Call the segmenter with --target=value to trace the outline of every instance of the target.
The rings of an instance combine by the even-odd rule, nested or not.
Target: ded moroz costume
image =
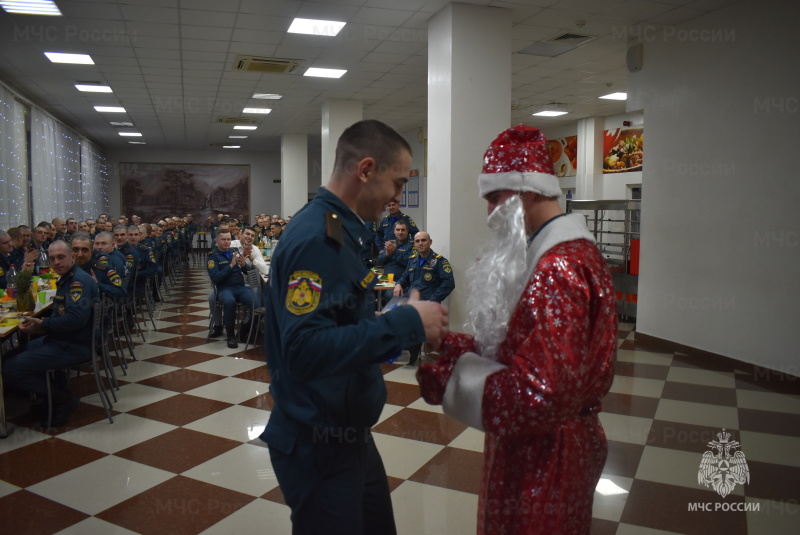
[[[446,414],[486,432],[484,469],[479,500],[478,534],[589,534],[593,494],[607,455],[607,442],[598,418],[600,400],[610,389],[616,352],[616,298],[607,266],[581,216],[560,214],[543,224],[532,237],[526,234],[524,203],[515,194],[489,216],[489,227],[498,234],[467,274],[471,280],[469,306],[470,324],[476,335],[449,333],[441,348],[443,355],[435,365],[423,364],[417,374],[423,396],[429,403],[442,404]],[[537,129],[520,125],[503,132],[487,150],[479,183],[481,196],[500,190],[535,193],[552,198],[561,194],[543,135]]]

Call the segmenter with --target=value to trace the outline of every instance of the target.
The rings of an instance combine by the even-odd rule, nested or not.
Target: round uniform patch
[[[447,273],[451,273],[452,271],[452,269],[449,263],[445,263],[444,265],[443,263],[443,270]]]
[[[431,281],[433,277],[432,275],[433,274],[429,272],[424,274],[423,279],[426,281]]]
[[[207,263],[208,269],[212,269],[215,267],[215,263],[214,260],[208,260],[208,265]]]
[[[296,271],[290,276],[287,290],[286,303],[286,307],[292,314],[301,315],[311,312],[316,309],[319,303],[322,287],[322,282],[319,275],[310,271]]]
[[[110,270],[109,269],[108,274],[109,279],[113,285],[117,286],[121,286],[122,285],[122,281],[120,275],[114,270]]]

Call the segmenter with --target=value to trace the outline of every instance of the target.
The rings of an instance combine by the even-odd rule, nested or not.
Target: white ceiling
[[[427,23],[449,0],[123,0],[94,1],[55,0],[64,17],[13,15],[0,11],[0,78],[26,97],[107,149],[132,147],[108,121],[133,121],[150,149],[209,149],[209,144],[229,141],[233,126],[215,123],[218,116],[239,116],[245,106],[274,108],[242,144],[244,150],[276,150],[282,133],[320,134],[321,103],[331,98],[358,99],[364,102],[364,117],[384,120],[402,132],[416,129],[426,123],[427,73]],[[739,0],[463,0],[467,3],[512,9],[512,122],[542,125],[565,124],[583,117],[624,113],[625,102],[598,100],[599,95],[626,90],[625,53],[628,45],[623,29],[633,26],[653,28],[678,24]],[[262,74],[233,71],[234,57],[240,54],[299,59],[302,67],[292,74]],[[515,51],[569,31],[598,37],[556,58],[520,54]],[[347,21],[347,25],[336,38],[286,33],[294,17]],[[96,65],[54,65],[42,54],[46,51],[90,54]],[[310,66],[348,69],[342,79],[303,78],[302,73]],[[76,81],[96,81],[110,85],[114,94],[82,93],[73,88]],[[530,117],[553,101],[571,113],[558,118]],[[128,114],[100,114],[93,105],[123,105]],[[252,100],[253,92],[284,94],[280,101]]]

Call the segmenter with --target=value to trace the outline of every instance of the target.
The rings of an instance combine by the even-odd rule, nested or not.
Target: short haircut
[[[95,236],[95,241],[99,239],[106,239],[110,241],[114,241],[114,237],[110,232],[106,231],[102,231]]]
[[[16,240],[20,238],[22,234],[21,230],[17,227],[13,227],[13,228],[8,229],[7,234],[13,239],[11,240]]]
[[[247,226],[242,229],[242,232],[247,231],[251,231],[255,234],[256,233],[255,229],[251,226]]]
[[[51,226],[51,224],[45,221],[41,221],[43,222],[38,223],[35,228],[40,228],[49,229]]]
[[[128,227],[126,225],[118,224],[112,227],[114,231],[121,230],[125,230],[127,233],[127,229]]]
[[[217,232],[216,236],[219,236],[223,234],[231,234],[231,233],[230,229],[224,228],[220,228]]]
[[[402,150],[412,153],[410,145],[397,131],[384,123],[376,120],[363,120],[352,125],[345,130],[338,140],[335,155],[334,170],[340,172],[345,170],[356,162],[368,157],[373,158],[379,167],[395,164]]]
[[[393,228],[395,228],[398,226],[402,226],[406,228],[408,231],[408,225],[405,221],[401,220],[397,220],[399,221],[396,221]]]
[[[91,237],[87,232],[83,231],[76,231],[71,237],[71,242],[80,241],[87,241],[91,243],[92,242],[92,238]]]
[[[49,248],[48,249],[52,247],[57,247],[61,245],[62,243],[65,248],[66,248],[66,253],[71,255],[72,251],[72,247],[69,242],[67,242],[63,240],[57,240],[50,244]]]
[[[26,225],[22,224],[17,227],[21,232],[24,228],[26,230],[30,230],[30,227]]]
[[[129,232],[133,231],[134,230],[138,232],[140,230],[138,225],[128,225],[127,230]]]

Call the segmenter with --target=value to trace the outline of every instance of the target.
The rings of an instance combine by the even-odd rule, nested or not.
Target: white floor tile
[[[478,495],[412,482],[407,480],[391,494],[397,530],[400,534],[457,535],[475,533],[477,529],[477,515]]]
[[[420,397],[412,403],[407,406],[410,408],[441,414],[445,414],[441,405],[431,405],[427,403],[424,399]]]
[[[635,475],[636,479],[640,479],[699,490],[707,490],[710,498],[720,498],[712,487],[705,487],[698,483],[698,471],[704,452],[708,450],[707,445],[700,443],[697,452],[693,452],[648,446],[645,447]],[[737,485],[731,494],[738,496],[744,496],[744,491],[742,485]]]
[[[418,368],[408,366],[402,366],[384,375],[385,380],[408,384],[419,385],[415,375]]]
[[[183,473],[184,476],[243,493],[258,497],[278,486],[278,482],[271,465],[268,449],[250,444],[243,444],[236,448],[218,456]]]
[[[188,367],[188,369],[225,376],[231,376],[258,368],[266,366],[265,362],[261,361],[256,361],[248,359],[232,358],[223,356],[216,359],[210,360],[194,365]]]
[[[113,409],[118,411],[125,412],[166,399],[173,396],[178,395],[178,392],[148,386],[136,383],[128,383],[130,384],[121,385],[119,391],[116,391],[118,402],[113,404]],[[82,398],[82,401],[98,406],[102,406],[102,402],[98,393]],[[125,380],[127,378],[118,374],[118,378]]]
[[[479,452],[484,452],[485,432],[469,427],[454,439],[448,446]]]
[[[128,499],[173,477],[172,473],[128,460],[113,456],[108,456],[29,487],[30,491],[88,514],[93,515]]]
[[[210,342],[203,345],[190,348],[190,350],[210,354],[224,356],[243,351],[245,343],[239,342],[237,348],[228,348],[227,343],[225,339],[216,339],[212,338]],[[198,334],[205,337],[205,333],[201,333]]]
[[[137,358],[141,360],[128,363],[127,375],[123,375],[123,371],[121,367],[115,367],[116,378],[131,382],[136,382],[180,369],[181,368],[145,361],[139,354],[139,347],[137,347]],[[157,347],[159,346],[146,345],[141,347]]]
[[[232,377],[228,377],[215,382],[186,392],[186,394],[212,399],[229,403],[236,404],[243,402],[265,393],[269,391],[269,384],[257,381],[253,381]]]
[[[50,438],[50,435],[33,430],[26,427],[19,426],[15,426],[11,423],[7,423],[8,429],[12,432],[4,439],[0,439],[0,454],[8,452],[18,448],[23,447],[36,442]]]
[[[147,343],[167,340],[178,337],[182,335],[152,331],[144,332],[144,338]],[[132,338],[135,343],[142,340],[141,336],[136,332],[135,338],[132,334]],[[136,348],[133,349],[136,351]]]
[[[18,487],[2,480],[0,480],[0,499],[4,496],[9,495],[21,489]]]
[[[89,517],[83,521],[73,525],[66,529],[58,532],[56,535],[94,535],[98,534],[109,535],[136,535],[136,532],[131,531],[119,526],[99,519],[94,517]]]
[[[615,393],[660,398],[664,384],[664,380],[659,380],[643,378],[615,375],[610,391]]]
[[[387,475],[400,478],[407,479],[444,448],[443,446],[435,444],[377,433],[373,433],[374,440],[383,460]]]
[[[798,453],[800,449],[800,437],[794,437],[755,432],[744,430],[734,434],[733,439],[739,441],[747,460],[753,460],[796,467],[800,467],[800,457]]]
[[[139,362],[149,358],[156,357],[179,351],[179,349],[148,344],[141,344],[143,345],[136,346],[134,351]],[[117,361],[112,350],[112,357],[115,363]],[[126,348],[126,355],[129,355]]]
[[[184,426],[184,428],[243,442],[247,442],[259,437],[263,431],[269,419],[269,411],[262,410],[236,405],[213,414]]]
[[[620,520],[633,480],[633,479],[620,476],[603,474],[598,485],[608,496],[596,490],[594,494],[593,501],[592,516],[596,518],[617,522]],[[615,490],[619,494],[608,494],[608,487],[612,484],[620,488]]]
[[[271,535],[291,535],[292,531],[290,516],[290,509],[286,506],[272,501],[257,499],[242,508],[201,533],[201,535],[263,535],[267,532]]]
[[[405,407],[387,404],[383,408],[376,425],[382,422],[398,412]]]
[[[123,413],[118,415],[114,416],[114,423],[110,424],[107,419],[61,434],[58,438],[91,448],[108,453],[113,453],[153,438],[176,428],[176,426]]]
[[[727,428],[732,429],[738,429],[739,425],[737,408],[714,405],[665,399],[660,399],[655,419],[705,426],[715,429]]]
[[[599,412],[599,418],[608,440],[637,444],[642,445],[646,443],[651,425],[651,419],[636,417],[606,412]]]
[[[678,367],[671,367],[668,375],[667,380],[705,386],[710,386],[726,388],[735,388],[734,374],[729,372],[724,372]]]
[[[737,389],[737,404],[739,408],[743,408],[795,414],[800,414],[800,396],[768,392],[764,392],[741,389]]]
[[[747,497],[745,501],[748,503],[755,503],[759,504],[759,511],[747,512],[747,521],[748,533],[753,534],[789,534],[798,532],[798,518],[800,518],[800,506],[796,503],[781,502]]]

